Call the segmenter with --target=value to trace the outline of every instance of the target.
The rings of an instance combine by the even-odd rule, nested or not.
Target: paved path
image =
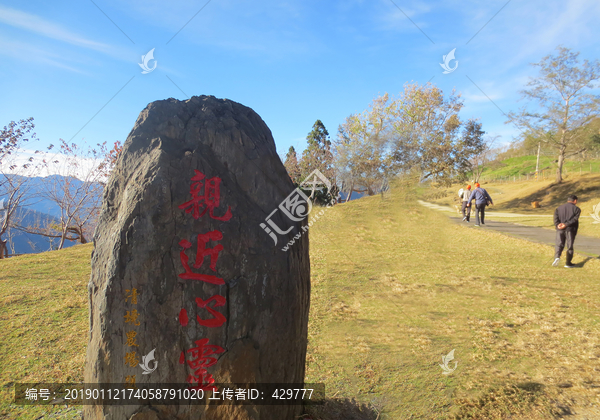
[[[489,229],[501,232],[508,235],[525,239],[530,241],[547,244],[554,246],[555,240],[555,231],[539,227],[521,225],[517,224],[494,220],[499,217],[532,217],[532,215],[520,215],[508,213],[501,213],[486,210],[486,223],[480,228],[474,228],[474,217],[471,218],[471,223],[462,222],[462,217],[456,213],[456,210],[446,206],[442,206],[426,202],[419,200],[419,204],[423,205],[429,208],[454,214],[448,216],[455,222],[477,229]],[[598,256],[600,253],[600,238],[577,235],[575,242],[575,251],[589,256]],[[540,217],[546,217],[551,218],[551,215],[537,215]]]
[[[548,218],[552,219],[553,215],[545,214],[544,215],[528,214],[511,213],[494,211],[493,206],[486,208],[486,218],[489,216],[494,218],[498,217],[517,218],[521,217],[532,218]],[[454,214],[458,214],[456,208],[448,206],[445,206],[418,200],[419,204],[420,204],[429,208],[441,211],[449,212]],[[593,216],[587,215],[581,215],[580,218],[590,218]]]

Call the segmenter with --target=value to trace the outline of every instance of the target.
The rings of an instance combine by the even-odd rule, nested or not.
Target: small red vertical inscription
[[[189,321],[189,320],[186,309],[184,308],[182,308],[179,314],[179,321],[182,326],[187,326]]]

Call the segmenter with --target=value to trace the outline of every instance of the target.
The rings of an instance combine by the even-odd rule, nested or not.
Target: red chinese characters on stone
[[[193,219],[198,219],[203,216],[208,211],[211,218],[222,221],[229,221],[232,217],[230,205],[225,214],[220,217],[214,215],[214,210],[219,207],[220,201],[220,185],[221,179],[217,177],[207,178],[206,180],[204,174],[198,170],[194,170],[195,174],[191,179],[193,182],[190,188],[191,200],[178,206],[181,209],[186,211],[186,213],[192,213]],[[203,192],[200,191],[204,188]],[[199,211],[203,209],[201,213]]]
[[[222,353],[225,351],[221,346],[208,344],[209,339],[205,338],[194,342],[197,346],[186,351],[191,356],[191,360],[187,360],[187,363],[194,372],[193,374],[189,374],[186,382],[192,385],[197,384],[193,389],[201,389],[206,391],[210,390],[214,391],[218,388],[211,386],[215,381],[211,374],[205,369],[217,363],[217,358],[211,356]],[[180,363],[184,362],[185,358],[182,351],[182,355],[180,358]]]
[[[185,326],[187,326],[189,321],[186,309],[184,308],[180,309],[179,318],[180,325]]]
[[[207,248],[208,241],[219,241],[223,239],[222,231],[214,230],[197,236],[196,256],[192,264],[186,251],[192,247],[192,243],[185,238],[178,243],[181,247],[180,258],[184,271],[179,277],[185,280],[197,280],[217,285],[225,284],[223,279],[214,275],[204,274],[193,271],[193,269],[201,269],[207,256],[211,259],[207,267],[216,274],[216,267],[220,252],[224,249],[220,243],[211,248]],[[221,179],[217,177],[207,178],[202,172],[195,170],[195,174],[191,179],[190,192],[192,199],[178,206],[196,220],[208,213],[211,218],[221,221],[229,221],[232,216],[230,205],[223,216],[215,216],[215,210],[220,206],[220,187]],[[194,342],[196,346],[186,351],[188,356],[187,364],[191,369],[193,373],[188,375],[186,380],[190,385],[192,389],[199,389],[216,391],[215,378],[206,370],[216,364],[218,359],[214,355],[224,353],[224,349],[217,345],[210,345],[208,337]],[[196,316],[198,324],[210,328],[221,327],[227,320],[224,315],[214,308],[226,305],[226,298],[220,295],[214,295],[207,300],[200,298],[195,299],[199,312],[208,313],[208,319],[201,318],[200,314]],[[180,325],[184,327],[188,326],[190,320],[186,308],[181,308],[178,318]],[[182,351],[178,362],[182,365],[186,363],[186,354]]]
[[[226,304],[226,298],[220,295],[215,295],[205,301],[200,298],[196,298],[195,300],[199,308],[205,308],[214,317],[209,319],[203,319],[197,316],[197,320],[200,325],[210,328],[220,327],[227,321],[224,315],[213,308],[223,306]],[[187,326],[189,321],[188,315],[186,309],[182,308],[179,314],[179,321],[181,326]],[[215,302],[212,307],[208,305],[213,301]]]
[[[219,295],[215,295],[205,301],[200,298],[196,298],[195,300],[199,308],[205,308],[214,318],[204,320],[197,316],[197,320],[200,325],[211,328],[218,327],[222,326],[226,321],[226,319],[224,315],[212,308],[223,306],[225,305],[226,301],[225,297]],[[209,306],[210,301],[214,301],[215,303],[213,307]]]
[[[194,268],[200,268],[206,256],[210,256],[210,264],[209,266],[212,271],[216,271],[216,265],[220,251],[223,250],[223,245],[219,244],[212,248],[206,248],[206,245],[209,240],[217,241],[222,239],[223,235],[220,231],[214,230],[205,234],[199,234],[197,237],[197,250],[195,262],[193,265]],[[186,250],[192,247],[192,243],[185,239],[178,242],[183,249],[180,253],[180,259],[185,271],[184,273],[178,274],[180,278],[188,280],[198,280],[207,282],[213,284],[220,285],[225,284],[223,279],[213,275],[207,275],[193,272],[189,265],[189,258],[186,253]]]
[[[199,369],[193,373],[195,375],[189,374],[186,380],[190,385],[199,384],[189,388],[192,389],[199,389],[205,391],[210,391],[214,392],[218,390],[218,388],[212,385],[215,381],[212,375],[205,369]]]
[[[188,365],[193,369],[204,367],[206,368],[212,366],[217,363],[217,358],[211,356],[215,354],[219,354],[224,352],[223,348],[217,345],[208,344],[209,340],[207,337],[199,340],[195,341],[196,347],[187,350],[192,359],[187,361]]]
[[[206,249],[206,245],[209,240],[218,241],[223,238],[222,231],[214,230],[205,234],[199,234],[198,238],[196,260],[193,266],[196,268],[200,268],[201,267],[206,256],[210,256],[210,269],[216,272],[216,265],[220,251],[223,250],[223,245],[219,244],[213,248]]]

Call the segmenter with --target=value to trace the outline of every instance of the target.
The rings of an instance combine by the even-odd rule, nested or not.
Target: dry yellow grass
[[[334,420],[395,419],[551,419],[573,411],[572,419],[600,418],[600,414],[594,411],[600,402],[600,290],[598,286],[599,260],[587,260],[581,269],[565,270],[550,267],[552,248],[483,230],[476,231],[449,222],[446,216],[417,205],[412,190],[397,185],[390,195],[367,198],[330,208],[310,230],[312,279],[306,382],[326,382],[328,405],[308,410],[314,419]],[[28,381],[81,381],[87,338],[87,289],[90,246],[79,246],[72,249],[0,261],[0,383],[0,417],[13,419],[58,418],[77,418],[78,408],[40,409],[10,405],[12,383]],[[450,375],[442,375],[441,358],[454,348],[458,368]]]
[[[570,271],[551,267],[552,251],[550,247],[504,236],[492,231],[476,231],[451,223],[446,216],[419,206],[398,187],[382,201],[380,196],[363,199],[329,209],[310,232],[313,287],[309,331],[308,381],[324,381],[336,408],[349,406],[355,398],[353,413],[341,415],[323,408],[310,412],[317,419],[415,419],[540,419],[559,418],[561,413],[590,411],[599,402],[600,324],[597,281],[600,261],[590,260],[580,269]],[[441,357],[456,348],[457,370],[449,375],[442,375]]]
[[[80,418],[79,412],[81,407],[68,407],[64,406],[53,408],[24,406],[16,406],[10,403],[13,399],[13,384],[17,382],[27,383],[44,382],[66,383],[83,381],[83,371],[87,343],[88,319],[87,285],[90,274],[90,254],[92,249],[91,245],[80,245],[63,250],[22,256],[0,261],[0,368],[0,418],[13,419],[62,418]]]

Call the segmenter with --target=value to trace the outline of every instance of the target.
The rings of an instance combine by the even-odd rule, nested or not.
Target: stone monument
[[[307,328],[310,292],[310,267],[307,234],[284,253],[259,226],[295,189],[278,155],[271,132],[256,112],[238,103],[209,96],[197,96],[185,101],[170,99],[150,103],[140,114],[125,143],[105,190],[102,210],[95,234],[89,290],[90,308],[90,332],[85,371],[85,383],[127,384],[134,387],[144,384],[176,384],[209,390],[215,383],[303,383],[307,342]],[[84,409],[84,419],[112,419],[293,420],[300,414],[301,407],[285,405],[163,405],[140,403],[136,405],[87,405]],[[292,235],[307,224],[304,220],[296,223]]]

